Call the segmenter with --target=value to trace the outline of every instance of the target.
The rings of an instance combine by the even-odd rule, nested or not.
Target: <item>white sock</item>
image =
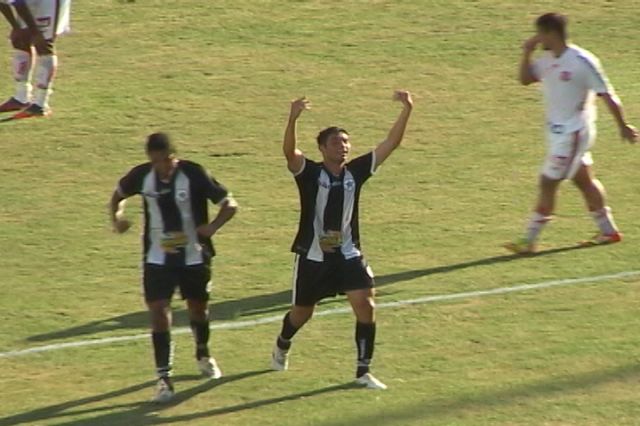
[[[605,207],[599,210],[591,212],[594,221],[600,230],[602,234],[607,235],[611,235],[617,233],[618,229],[613,219],[612,213],[610,207]]]
[[[534,243],[537,239],[545,224],[551,220],[551,216],[547,216],[542,214],[538,212],[533,212],[527,226],[525,236],[526,240],[530,243]]]
[[[14,98],[23,103],[29,102],[31,98],[31,91],[32,87],[30,83],[30,77],[33,59],[31,53],[20,50],[15,50],[12,61],[13,75],[16,82],[16,90]]]
[[[44,109],[48,109],[48,101],[52,91],[52,83],[57,67],[57,55],[46,55],[37,57],[36,64],[37,65],[35,75],[36,91],[34,99],[34,103]]]

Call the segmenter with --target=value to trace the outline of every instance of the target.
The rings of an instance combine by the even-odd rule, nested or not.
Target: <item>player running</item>
[[[171,323],[171,311],[170,304],[175,288],[179,287],[182,298],[186,299],[191,325],[195,339],[197,366],[203,375],[216,379],[221,377],[221,372],[214,358],[210,356],[208,345],[210,331],[208,310],[209,286],[211,277],[210,262],[215,254],[211,238],[236,212],[238,206],[227,189],[208,174],[199,164],[177,158],[174,147],[167,134],[155,133],[148,137],[146,151],[150,161],[135,167],[120,180],[110,202],[111,219],[115,233],[123,233],[129,229],[130,223],[124,217],[124,200],[136,194],[143,196],[145,221],[144,230],[144,261],[143,284],[145,299],[150,313],[153,344],[158,381],[154,402],[167,403],[174,395],[174,388],[171,381],[172,355],[170,331]],[[220,211],[211,223],[208,218],[208,200],[220,206]]]
[[[54,46],[56,37],[70,30],[70,8],[71,0],[0,0],[0,11],[5,17],[12,28],[10,38],[14,51],[12,62],[13,76],[16,82],[15,95],[0,105],[0,113],[19,111],[10,118],[16,119],[46,116],[50,114],[49,100],[52,90],[52,85],[57,66],[57,58]],[[32,97],[31,77],[34,66],[34,48],[36,52],[34,78],[36,89]]]
[[[551,13],[539,17],[536,22],[537,34],[526,41],[523,46],[523,56],[520,68],[520,80],[523,86],[542,81],[546,109],[548,152],[541,174],[539,199],[527,226],[525,237],[505,246],[516,254],[527,254],[535,252],[537,239],[544,225],[551,220],[558,188],[562,180],[571,179],[583,194],[588,208],[599,230],[598,235],[583,244],[587,246],[620,242],[622,237],[615,223],[610,209],[606,203],[604,187],[596,177],[592,168],[593,162],[590,150],[594,143],[596,134],[596,95],[605,101],[618,126],[622,138],[634,144],[638,139],[638,131],[626,122],[620,100],[606,77],[598,59],[591,53],[573,44],[568,43],[567,18],[561,14]],[[532,60],[533,52],[540,43],[545,51],[536,61]]]
[[[287,370],[291,341],[296,333],[311,317],[318,302],[327,297],[332,297],[339,293],[345,293],[356,316],[355,338],[357,347],[356,384],[375,389],[386,389],[386,385],[374,377],[369,371],[374,349],[376,326],[374,310],[374,281],[372,271],[361,253],[358,218],[360,192],[366,181],[401,143],[413,105],[410,93],[405,91],[397,91],[393,98],[402,103],[403,109],[384,142],[366,155],[347,161],[352,146],[347,131],[337,127],[330,127],[320,132],[317,138],[318,147],[323,157],[322,163],[308,160],[297,147],[296,126],[299,115],[311,105],[305,97],[292,102],[290,115],[284,138],[283,149],[289,170],[294,176],[299,190],[301,205],[299,229],[292,248],[295,256],[292,308],[284,317],[281,332],[277,339],[272,355],[272,369]]]

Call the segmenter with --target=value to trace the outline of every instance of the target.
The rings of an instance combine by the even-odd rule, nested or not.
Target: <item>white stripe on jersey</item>
[[[197,265],[203,263],[202,248],[199,242],[193,217],[190,194],[190,181],[182,171],[178,171],[175,180],[174,199],[180,213],[182,222],[182,227],[188,240],[185,250],[185,265]]]
[[[343,243],[340,250],[346,259],[351,259],[360,256],[361,252],[356,248],[353,242],[351,222],[352,220],[355,201],[356,185],[355,179],[347,168],[344,175],[343,186],[344,195],[343,204],[342,229],[341,231]]]
[[[147,204],[148,212],[148,236],[150,244],[146,257],[146,263],[160,265],[165,264],[165,252],[162,248],[161,243],[164,230],[164,225],[161,210],[158,204],[156,182],[156,174],[153,170],[145,176],[142,189],[142,193]]]
[[[320,245],[320,236],[324,234],[324,214],[328,199],[331,186],[331,181],[329,176],[323,168],[318,179],[318,190],[316,198],[314,225],[314,237],[311,246],[308,251],[307,258],[314,261],[321,262],[324,260],[324,253]]]

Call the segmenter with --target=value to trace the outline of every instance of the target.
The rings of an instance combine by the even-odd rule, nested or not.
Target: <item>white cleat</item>
[[[161,404],[165,404],[172,400],[175,394],[173,386],[168,379],[160,378],[157,383],[155,396],[151,400],[151,402]]]
[[[273,370],[278,371],[284,371],[288,370],[289,362],[289,350],[284,350],[278,347],[277,342],[273,349],[272,356],[272,361],[271,366]]]
[[[209,378],[214,379],[219,379],[222,377],[222,373],[220,369],[217,364],[216,360],[212,357],[203,357],[197,360],[198,368],[202,375]]]
[[[360,386],[364,387],[368,389],[386,390],[388,385],[386,385],[376,378],[370,373],[366,373],[355,380],[355,383]]]

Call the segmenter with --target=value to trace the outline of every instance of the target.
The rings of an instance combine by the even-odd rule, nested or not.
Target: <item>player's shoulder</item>
[[[196,162],[188,160],[180,159],[178,163],[178,167],[182,170],[189,171],[200,171],[204,170],[204,167],[200,164]]]
[[[152,167],[151,162],[146,162],[137,165],[131,168],[128,174],[133,175],[141,175],[139,176],[145,175],[152,171]]]
[[[570,44],[569,48],[575,59],[581,62],[585,62],[589,64],[596,64],[600,62],[598,58],[593,52],[574,44]]]

